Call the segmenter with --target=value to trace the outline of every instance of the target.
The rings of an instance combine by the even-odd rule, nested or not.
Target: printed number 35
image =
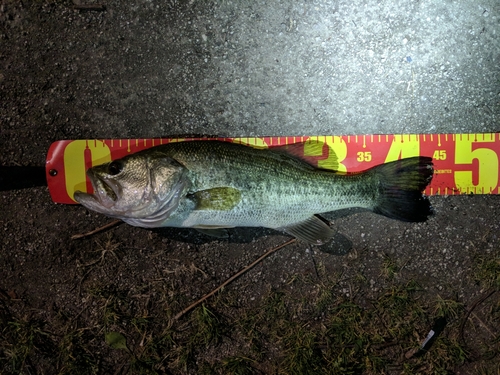
[[[369,162],[372,160],[372,156],[370,151],[364,151],[366,152],[361,151],[357,153],[357,161],[360,162]]]

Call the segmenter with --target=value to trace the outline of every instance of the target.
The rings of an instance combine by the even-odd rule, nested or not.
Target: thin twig
[[[252,268],[264,259],[278,250],[295,242],[297,240],[294,238],[281,245],[269,250],[264,254],[256,260],[249,265],[232,276],[222,284],[215,289],[198,300],[186,308],[176,315],[175,315],[173,319],[174,321],[179,319],[197,306],[232,282],[234,280]]]
[[[80,234],[76,234],[72,236],[71,237],[72,240],[79,239],[101,232],[105,230],[113,227],[122,223],[124,222],[120,220],[115,220],[101,227],[95,229],[89,232]]]
[[[471,314],[471,315],[478,320],[480,324],[491,336],[494,340],[496,337],[496,336],[482,320],[474,313]]]
[[[469,317],[475,308],[496,292],[495,288],[491,288],[487,290],[487,291],[484,295],[477,299],[476,301],[467,312],[464,317],[460,326],[460,337],[462,342],[465,342],[464,337],[464,328],[467,321]]]
[[[320,280],[320,277],[318,271],[316,262],[313,255],[313,251],[311,247],[309,252],[311,260],[313,264],[316,277],[317,280]]]

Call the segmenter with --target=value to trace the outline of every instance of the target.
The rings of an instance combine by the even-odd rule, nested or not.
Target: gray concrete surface
[[[43,122],[39,129],[51,139],[100,137],[153,137],[188,133],[235,136],[447,132],[490,132],[500,130],[500,4],[497,0],[473,1],[307,1],[270,1],[266,2],[230,1],[205,2],[201,1],[108,0],[104,12],[83,12],[73,9],[71,1],[23,2],[4,0],[1,6],[0,90],[3,98],[13,94],[24,99],[19,106],[8,106],[9,101],[3,100],[0,117],[3,135],[10,135],[30,114],[33,122]],[[49,18],[58,22],[45,22]]]
[[[491,131],[499,129],[500,95],[499,81],[500,45],[498,41],[499,3],[423,1],[332,1],[299,3],[291,1],[251,7],[229,5],[216,12],[217,26],[235,14],[234,21],[222,27],[229,31],[223,46],[210,46],[212,63],[222,74],[213,91],[203,90],[207,102],[217,92],[216,108],[228,112],[221,115],[224,123],[237,125],[236,134],[347,134],[413,132],[444,132]],[[208,108],[209,123],[217,124],[217,119]]]

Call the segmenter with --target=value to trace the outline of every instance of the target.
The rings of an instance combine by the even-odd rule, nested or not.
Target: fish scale
[[[292,223],[303,221],[315,214],[353,207],[373,208],[373,192],[375,187],[367,175],[339,176],[331,172],[313,169],[304,162],[282,155],[232,144],[214,144],[214,142],[186,142],[157,147],[162,152],[180,162],[190,171],[188,175],[193,183],[192,190],[197,191],[229,186],[242,191],[241,201],[233,209],[225,211],[193,211],[188,203],[173,217],[168,219],[161,225],[193,227],[199,225],[238,226],[262,226],[272,228],[280,228]]]

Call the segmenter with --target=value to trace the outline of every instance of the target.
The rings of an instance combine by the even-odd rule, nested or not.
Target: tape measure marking
[[[167,143],[197,140],[219,140],[237,143],[263,148],[305,142],[304,156],[322,168],[328,168],[333,165],[334,154],[339,163],[338,172],[358,172],[389,161],[415,156],[429,156],[433,158],[435,173],[432,182],[424,192],[429,195],[480,194],[500,194],[499,168],[500,148],[500,133],[479,133],[477,134],[407,134],[327,136],[305,136],[245,138],[182,138],[83,140],[65,140],[54,142],[49,149],[46,162],[46,173],[50,194],[54,202],[72,204],[76,203],[72,198],[76,190],[91,191],[91,185],[85,174],[87,168],[113,160],[144,149]],[[308,142],[320,142],[325,144],[320,155],[308,155]],[[317,147],[309,149],[318,151]]]

